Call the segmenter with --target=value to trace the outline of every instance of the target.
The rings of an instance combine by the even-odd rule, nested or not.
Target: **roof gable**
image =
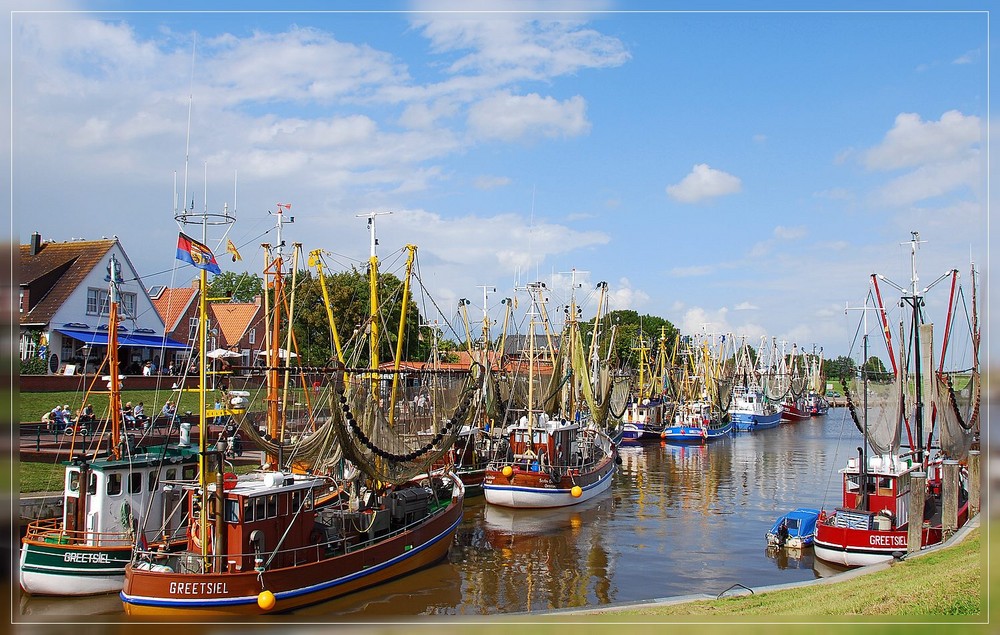
[[[186,313],[191,304],[197,296],[199,290],[194,287],[183,287],[179,288],[165,288],[151,301],[164,322],[166,333],[172,333],[180,326],[178,323]]]
[[[112,239],[103,240],[42,243],[35,254],[31,254],[31,245],[19,245],[19,285],[28,292],[29,304],[20,315],[20,323],[25,324],[48,324],[66,300],[105,257],[118,240]]]
[[[221,341],[220,346],[225,347],[237,345],[251,326],[256,322],[261,311],[260,303],[209,303],[208,309],[212,322],[219,331]]]

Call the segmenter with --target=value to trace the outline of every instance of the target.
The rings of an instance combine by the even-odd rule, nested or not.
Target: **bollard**
[[[942,477],[942,540],[948,540],[958,530],[958,479],[959,465],[957,461],[949,459],[943,462]]]
[[[41,430],[41,426],[37,426],[39,427],[36,427],[36,452],[40,452],[40,444]]]
[[[908,513],[907,553],[917,552],[921,549],[922,543],[923,516],[926,493],[926,472],[911,472],[910,482],[911,486]]]
[[[981,489],[980,485],[981,479],[980,465],[981,453],[979,450],[970,450],[968,460],[969,484],[969,519],[979,514],[980,508],[980,503]]]

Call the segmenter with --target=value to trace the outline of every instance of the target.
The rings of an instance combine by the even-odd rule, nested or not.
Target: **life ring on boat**
[[[223,474],[223,490],[231,490],[235,488],[238,482],[238,478],[237,473],[227,472]]]
[[[200,550],[202,547],[202,542],[200,530],[200,521],[196,521],[190,525],[190,533],[191,541],[196,550]],[[211,529],[209,529],[209,536],[210,542],[212,534]]]

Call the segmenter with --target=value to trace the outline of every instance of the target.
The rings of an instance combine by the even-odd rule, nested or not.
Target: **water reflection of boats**
[[[776,564],[777,568],[782,570],[789,569],[812,569],[817,561],[814,557],[814,553],[812,547],[806,547],[794,548],[790,547],[780,548],[776,546],[768,545],[765,550],[766,556]]]
[[[853,569],[853,567],[849,567],[826,561],[820,558],[813,558],[813,569],[817,578],[827,578],[832,577]]]
[[[566,508],[540,509],[517,509],[486,505],[482,509],[478,535],[469,535],[477,544],[455,546],[468,550],[466,557],[481,561],[479,567],[486,573],[473,586],[472,592],[499,610],[543,610],[559,607],[577,607],[609,603],[615,600],[613,593],[614,561],[602,529],[606,526],[612,503],[610,497],[601,497]],[[465,536],[460,531],[456,543]]]
[[[35,618],[79,622],[81,618],[90,616],[121,615],[122,611],[122,604],[118,594],[107,594],[88,596],[69,596],[57,597],[35,596],[21,592],[19,602],[20,616],[26,618]]]
[[[579,529],[583,524],[596,519],[602,504],[608,505],[611,499],[603,498],[590,500],[570,508],[520,509],[486,505],[483,515],[484,527],[487,536],[505,534],[518,537],[532,535],[559,533],[566,529]]]

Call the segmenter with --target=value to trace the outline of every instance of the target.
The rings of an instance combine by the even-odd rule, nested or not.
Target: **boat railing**
[[[230,564],[245,561],[253,561],[261,556],[264,563],[272,559],[283,562],[293,562],[293,566],[323,560],[332,556],[355,552],[370,547],[407,532],[425,523],[431,518],[441,515],[449,506],[450,500],[438,505],[432,504],[427,514],[401,526],[373,535],[363,531],[343,532],[335,537],[307,545],[280,549],[276,551],[259,554],[255,552],[240,553],[228,552],[221,554],[210,553],[203,558],[200,553],[186,552],[170,552],[160,549],[136,548],[134,563],[144,562],[168,567],[162,571],[181,573],[204,573],[203,562],[224,557]],[[150,569],[148,564],[143,568]]]
[[[24,541],[31,542],[52,544],[89,546],[105,548],[120,547],[127,547],[133,545],[133,536],[125,532],[101,532],[82,530],[70,530],[62,528],[62,518],[49,518],[32,521],[27,527]]]

